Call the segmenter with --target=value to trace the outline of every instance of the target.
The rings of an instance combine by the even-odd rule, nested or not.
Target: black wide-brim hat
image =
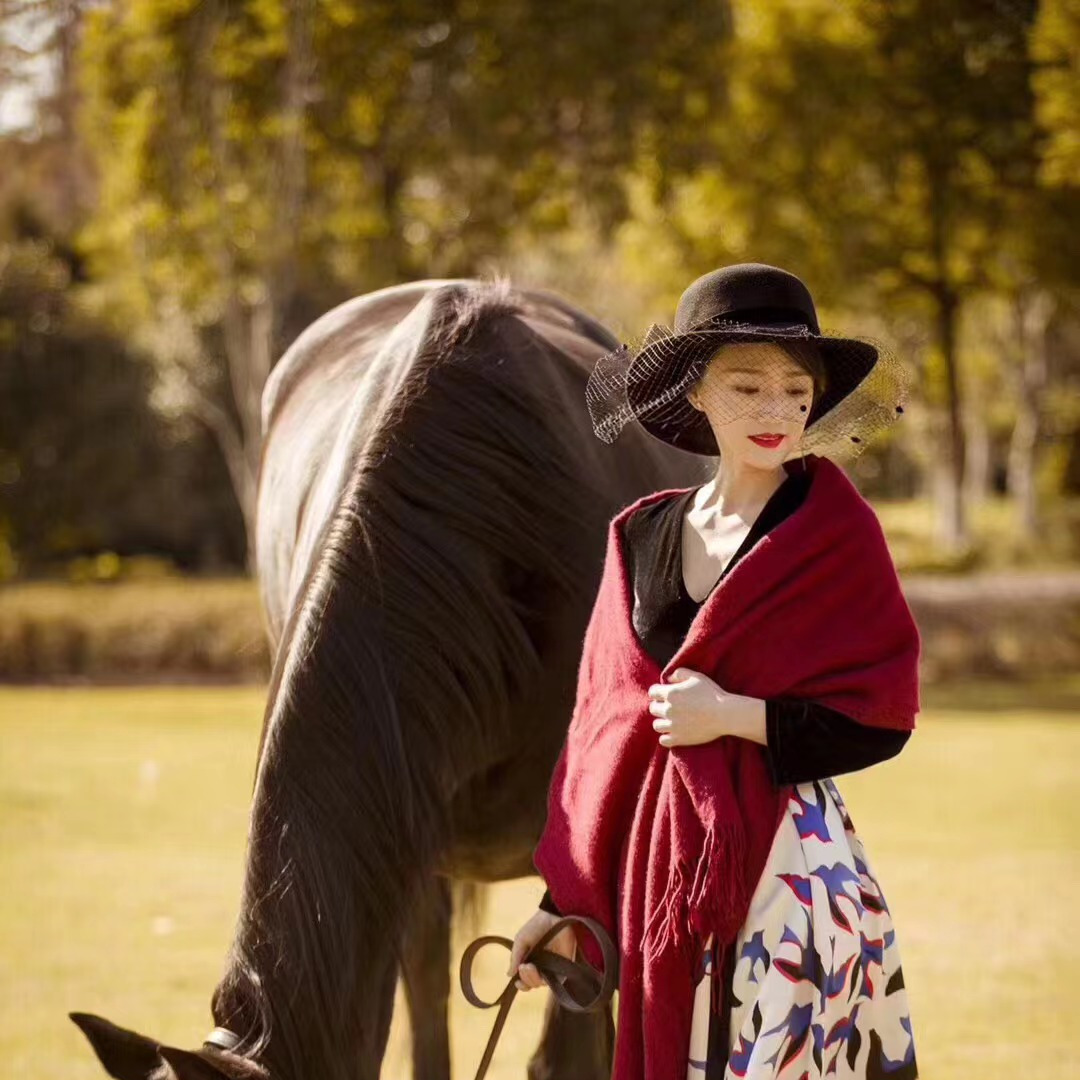
[[[587,397],[598,435],[603,425],[616,434],[630,414],[649,433],[664,442],[698,454],[716,456],[720,451],[706,415],[689,403],[685,392],[703,375],[710,359],[723,344],[746,342],[813,343],[827,371],[827,386],[815,401],[804,425],[806,434],[864,381],[881,358],[881,345],[866,338],[821,333],[813,298],[800,278],[786,270],[760,263],[746,263],[717,269],[696,279],[682,294],[676,312],[673,331],[654,324],[635,353],[624,361],[621,391],[625,393],[621,418],[610,407],[613,396],[595,372]],[[901,402],[895,402],[895,411],[902,412]]]

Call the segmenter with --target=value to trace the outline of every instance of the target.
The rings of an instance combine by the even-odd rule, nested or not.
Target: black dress
[[[698,489],[640,507],[624,524],[625,553],[635,597],[632,619],[636,634],[659,665],[664,666],[683,641],[690,624],[701,604],[688,595],[683,580],[681,551],[683,519]],[[911,732],[870,727],[820,703],[780,697],[766,699],[766,759],[776,785],[803,783],[861,769],[899,754]],[[718,578],[717,585],[758,540],[798,508],[808,492],[812,474],[799,470],[789,473],[763,507],[743,541]],[[727,1058],[727,1011],[721,1022],[710,1029],[709,1076],[722,1074]],[[561,914],[546,891],[538,906],[552,914]],[[728,950],[728,962],[721,976],[730,988],[733,950]]]

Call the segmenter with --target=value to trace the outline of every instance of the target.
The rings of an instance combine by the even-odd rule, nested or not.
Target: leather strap
[[[575,1012],[591,1012],[606,1007],[616,989],[618,974],[618,950],[603,926],[589,917],[568,915],[561,918],[534,944],[522,962],[533,963],[561,1006]],[[470,1004],[484,1009],[499,1006],[499,1011],[474,1080],[483,1080],[488,1068],[514,998],[519,991],[516,986],[517,972],[513,972],[507,985],[495,1001],[485,1002],[476,994],[472,984],[471,967],[476,954],[486,944],[499,943],[512,951],[513,941],[495,934],[474,939],[462,954],[459,977],[463,993]],[[602,949],[604,967],[600,973],[585,961],[573,961],[541,947],[568,925],[579,922],[593,934]]]
[[[209,1033],[204,1040],[203,1045],[230,1051],[234,1049],[240,1042],[239,1036],[225,1027],[217,1026]]]

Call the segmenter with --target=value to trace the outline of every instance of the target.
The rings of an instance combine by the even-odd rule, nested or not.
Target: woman
[[[575,715],[551,785],[548,820],[535,860],[550,889],[515,940],[510,966],[523,990],[542,983],[526,952],[565,910],[591,915],[618,933],[621,959],[615,1077],[916,1077],[914,1047],[896,937],[882,892],[832,777],[896,755],[909,737],[918,708],[918,637],[873,513],[834,464],[808,449],[857,450],[902,411],[902,368],[880,347],[863,339],[821,335],[810,293],[796,276],[773,267],[742,263],[701,277],[682,294],[672,334],[652,329],[636,354],[625,348],[598,361],[587,394],[597,433],[608,442],[632,418],[665,442],[722,460],[714,478],[699,488],[653,493],[620,512],[612,522],[608,560],[586,639]],[[568,956],[590,945],[568,929],[547,946]],[[651,713],[652,746],[641,742],[641,712]]]

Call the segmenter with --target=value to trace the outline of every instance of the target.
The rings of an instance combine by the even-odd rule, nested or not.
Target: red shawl
[[[840,467],[828,459],[809,454],[805,465],[813,474],[804,502],[747,552],[700,606],[682,644],[661,671],[631,626],[632,598],[619,527],[637,508],[686,491],[672,488],[641,497],[610,520],[602,579],[584,638],[574,712],[549,788],[547,821],[533,860],[560,911],[597,919],[620,945],[617,1032],[612,1080],[685,1080],[691,1020],[695,960],[710,930],[730,949],[742,924],[792,789],[772,784],[763,745],[730,735],[695,746],[661,747],[648,707],[647,688],[680,666],[704,672],[727,691],[756,697],[793,696],[819,701],[865,724],[911,730],[920,707],[917,668],[921,642],[876,515]],[[603,961],[594,939],[575,927],[584,959],[599,969]],[[803,467],[798,460],[783,464],[789,472]]]

